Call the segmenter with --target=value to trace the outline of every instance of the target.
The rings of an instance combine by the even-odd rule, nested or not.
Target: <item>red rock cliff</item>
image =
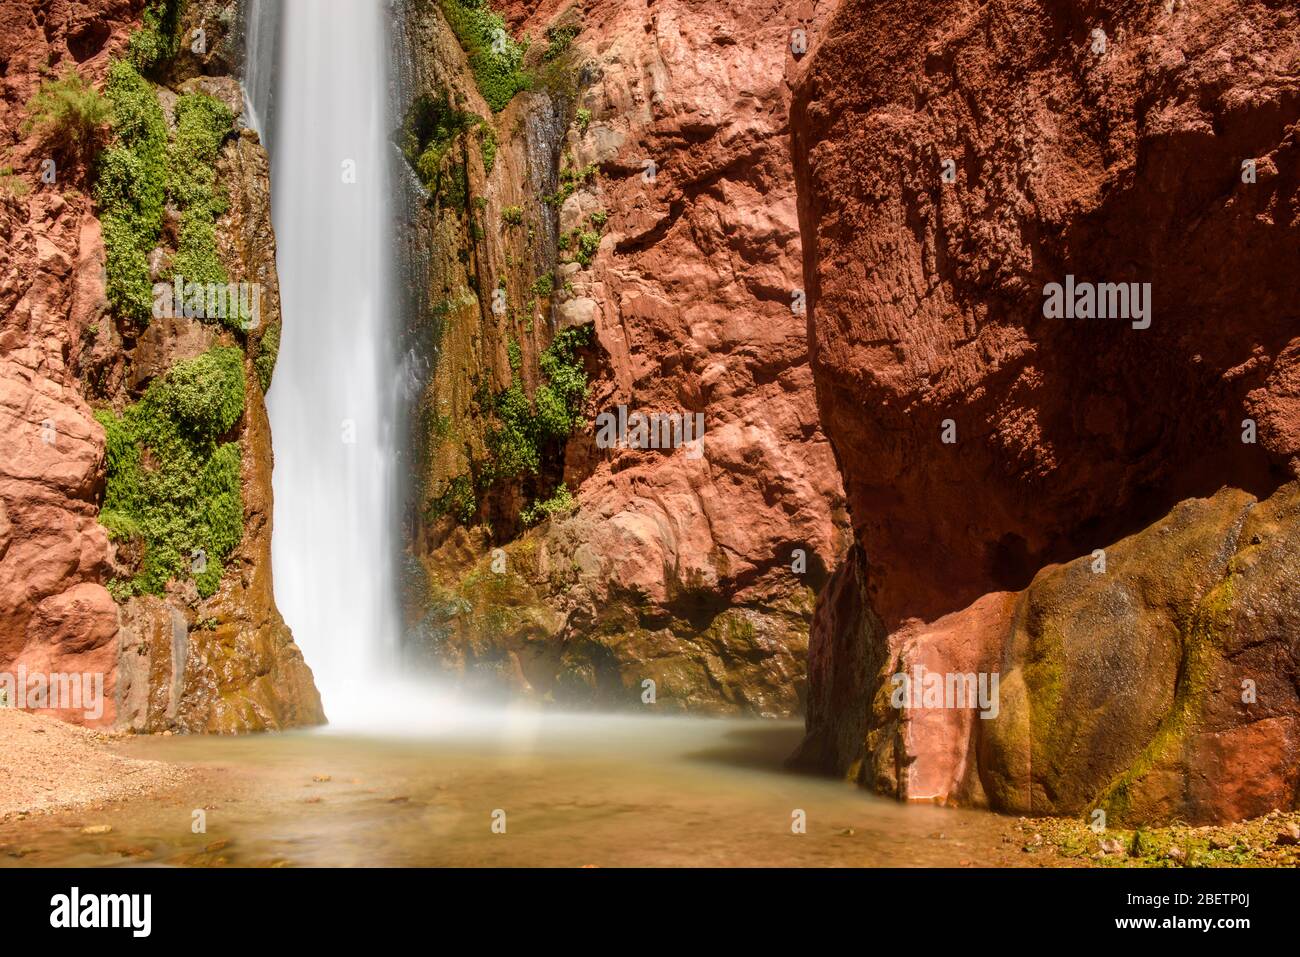
[[[1135,817],[1227,818],[1295,804],[1300,702],[1296,686],[1300,614],[1294,602],[1291,493],[1272,493],[1296,474],[1300,444],[1300,228],[1297,205],[1300,16],[1291,3],[955,3],[843,0],[821,30],[797,90],[792,122],[814,373],[821,419],[841,465],[858,546],[820,602],[811,655],[810,733],[801,759],[899,795],[1070,814],[1095,804]],[[989,722],[934,713],[902,717],[889,703],[887,677],[920,661],[939,671],[1001,671],[1002,714]],[[1081,283],[1150,283],[1151,320],[1045,318],[1044,288],[1069,276]],[[1271,550],[1287,572],[1261,584],[1258,549]],[[1255,702],[1243,701],[1243,680],[1271,685]],[[1230,769],[1236,763],[1260,778],[1246,788]],[[1104,571],[1093,569],[1095,548],[1109,552]],[[1171,522],[1191,537],[1173,548]]]
[[[817,424],[802,310],[791,309],[802,286],[800,245],[789,154],[787,77],[796,67],[788,37],[798,3],[667,0],[648,5],[598,1],[580,5],[554,2],[503,5],[509,25],[539,52],[548,29],[565,23],[578,28],[566,61],[575,85],[557,158],[562,169],[589,171],[558,205],[558,234],[601,233],[585,263],[566,252],[556,270],[556,293],[526,329],[494,320],[482,295],[473,316],[458,315],[446,335],[438,408],[456,408],[456,365],[476,347],[463,337],[467,322],[497,338],[492,365],[507,382],[505,342],[517,337],[527,357],[547,344],[542,329],[591,328],[595,337],[585,365],[592,384],[585,425],[568,442],[562,473],[576,508],[506,542],[506,572],[492,574],[483,542],[440,525],[426,530],[434,590],[436,644],[458,669],[494,672],[516,687],[565,700],[640,707],[643,679],[657,681],[659,707],[787,715],[800,710],[811,598],[844,549],[843,495],[828,444]],[[479,249],[479,289],[503,288],[526,300],[534,273],[516,281],[510,265],[539,255],[521,236],[545,235],[550,209],[530,183],[553,176],[526,144],[560,96],[539,87],[517,97],[494,121],[500,142],[494,170],[470,189],[482,197],[487,241]],[[703,414],[706,431],[701,452],[597,448],[593,418],[622,405],[630,411]],[[430,483],[435,492],[458,468],[455,458],[441,460]],[[506,209],[523,220],[518,229],[500,223]],[[550,273],[544,253],[532,268]]]

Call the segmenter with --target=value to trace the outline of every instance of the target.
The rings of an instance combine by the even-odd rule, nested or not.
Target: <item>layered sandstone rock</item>
[[[1133,817],[1225,818],[1295,803],[1295,678],[1271,679],[1256,708],[1240,703],[1241,649],[1260,643],[1251,674],[1295,675],[1297,631],[1279,569],[1224,591],[1254,554],[1239,538],[1250,496],[1264,499],[1297,471],[1295,382],[1300,351],[1300,257],[1296,181],[1300,15],[1287,3],[941,5],[923,0],[843,0],[820,32],[796,94],[793,127],[813,360],[822,423],[837,451],[860,548],[824,595],[811,648],[812,698],[804,761],[899,794],[1065,813],[1097,803]],[[853,674],[854,661],[888,669],[915,659],[943,672],[1001,670],[1003,707],[995,721],[899,715],[880,703],[880,680]],[[1070,275],[1085,283],[1151,283],[1152,320],[1044,318],[1044,288]],[[1093,579],[1081,578],[1079,558],[1157,522],[1122,546],[1133,558]],[[1289,493],[1257,507],[1286,538]],[[1256,777],[1248,785],[1229,772],[1234,760]],[[1208,506],[1184,500],[1226,487]]]
[[[232,194],[230,209],[217,224],[218,248],[233,281],[260,282],[265,290],[261,327],[247,336],[249,394],[238,431],[243,453],[244,538],[230,559],[220,590],[202,601],[191,586],[175,585],[165,597],[135,597],[119,608],[105,587],[129,562],[115,551],[97,517],[104,484],[104,433],[90,406],[121,408],[177,362],[232,336],[188,318],[165,319],[140,331],[116,321],[105,295],[103,242],[91,197],[93,170],[77,164],[60,165],[55,185],[38,181],[46,149],[21,129],[25,104],[40,82],[70,66],[98,85],[139,21],[142,3],[87,0],[38,9],[19,1],[0,4],[4,163],[15,171],[0,191],[0,572],[0,672],[103,673],[108,705],[96,720],[75,711],[59,711],[59,717],[148,730],[241,731],[315,723],[324,720],[310,674],[274,604],[270,578],[270,439],[256,365],[262,335],[279,324],[266,155],[248,130],[223,145],[218,181]],[[185,51],[172,66],[169,81],[182,90],[187,82],[239,107],[238,83],[228,77],[189,78],[202,69],[216,74],[229,70],[236,4],[191,3],[186,27],[206,24],[209,45],[203,57]],[[159,88],[164,107],[175,99],[170,90]]]
[[[461,440],[475,372],[490,369],[498,388],[510,380],[506,341],[519,338],[528,367],[558,329],[592,327],[595,342],[584,354],[592,386],[585,426],[570,440],[557,473],[576,497],[576,509],[530,531],[504,529],[528,500],[519,497],[491,516],[496,537],[449,528],[450,519],[420,530],[431,591],[417,603],[429,641],[457,670],[490,673],[512,686],[563,700],[639,706],[645,679],[655,680],[660,706],[784,715],[800,710],[811,599],[844,549],[842,492],[828,445],[816,422],[801,308],[800,250],[788,145],[786,74],[796,66],[788,44],[795,3],[674,2],[642,6],[601,2],[503,5],[510,27],[539,41],[549,27],[580,27],[571,52],[572,90],[539,90],[518,96],[494,123],[500,141],[494,171],[479,183],[472,163],[471,193],[485,197],[485,240],[475,250],[480,291],[506,287],[512,301],[528,300],[531,276],[555,267],[557,240],[594,229],[601,237],[588,265],[561,254],[555,292],[524,325],[494,319],[486,295],[449,296],[453,306],[433,391]],[[630,412],[704,414],[703,450],[597,448],[594,416],[622,405]],[[433,492],[464,463],[445,447],[433,455]],[[553,212],[542,200],[562,182],[561,170],[588,171]],[[482,105],[463,76],[447,80],[481,116]],[[502,227],[503,210],[522,209],[520,228]],[[505,573],[492,572],[491,547],[503,546]],[[535,272],[520,279],[509,263],[530,262]]]

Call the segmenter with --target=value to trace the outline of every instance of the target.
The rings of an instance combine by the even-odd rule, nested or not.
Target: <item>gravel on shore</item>
[[[90,804],[152,793],[185,779],[186,769],[161,762],[125,758],[113,752],[110,745],[115,735],[71,725],[54,718],[7,708],[0,708],[0,821],[18,815],[74,808]]]

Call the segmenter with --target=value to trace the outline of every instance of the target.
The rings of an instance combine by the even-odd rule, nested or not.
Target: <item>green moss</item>
[[[278,355],[281,332],[281,324],[277,322],[268,327],[258,343],[257,354],[253,364],[263,393],[268,392]]]
[[[161,594],[167,582],[191,572],[204,598],[216,591],[225,560],[243,536],[241,457],[238,442],[222,441],[243,414],[246,390],[242,353],[234,347],[216,347],[201,356],[178,365],[151,384],[140,401],[127,408],[120,418],[109,409],[95,413],[106,432],[107,483],[100,518],[111,535],[141,540],[143,552],[139,568],[130,580],[116,583],[114,594],[120,598],[137,593]]]
[[[480,144],[481,154],[485,175],[490,175],[494,167],[498,144],[495,129],[485,122],[480,129]]]
[[[408,110],[396,138],[398,145],[407,161],[434,198],[456,208],[465,208],[467,201],[467,182],[463,161],[457,162],[452,156],[453,148],[465,132],[481,122],[474,114],[455,109],[444,91],[436,97],[418,97]],[[495,133],[492,133],[492,154],[495,158]]]
[[[528,42],[517,43],[509,34],[502,17],[491,9],[488,0],[440,0],[440,6],[451,28],[468,55],[479,91],[493,112],[500,112],[516,94],[532,87],[532,78],[521,66]]]
[[[545,273],[537,278],[532,285],[532,292],[538,296],[545,297],[552,295],[554,288],[554,283],[553,276],[549,273]]]
[[[1230,564],[1228,576],[1204,598],[1180,630],[1183,638],[1179,676],[1171,708],[1142,754],[1102,793],[1095,806],[1104,807],[1110,820],[1122,822],[1131,809],[1134,792],[1148,774],[1180,753],[1199,706],[1204,701],[1215,654],[1222,645],[1222,636],[1230,626],[1234,599],[1234,590]]]

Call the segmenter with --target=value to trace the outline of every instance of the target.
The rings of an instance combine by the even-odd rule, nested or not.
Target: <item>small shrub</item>
[[[589,127],[592,118],[592,114],[590,110],[585,108],[578,108],[576,118],[580,133],[585,134]]]
[[[15,198],[21,198],[27,196],[31,191],[30,185],[16,174],[12,166],[0,167],[0,193]]]
[[[559,177],[559,184],[556,192],[544,196],[544,201],[557,208],[583,184],[595,175],[598,167],[594,164],[578,169],[566,165],[562,167]]]
[[[520,225],[523,221],[523,211],[521,207],[517,206],[511,206],[503,208],[502,217],[504,222],[509,225]]]
[[[576,25],[571,24],[548,28],[545,33],[549,45],[543,55],[545,61],[552,61],[563,55],[569,48],[572,42],[580,32],[581,28]]]
[[[591,230],[580,234],[577,238],[577,250],[575,254],[575,260],[585,267],[590,265],[594,258],[599,247],[600,241],[600,234]]]
[[[532,292],[538,296],[545,297],[552,295],[554,287],[554,280],[549,272],[538,277],[532,285]]]
[[[24,134],[34,133],[51,148],[79,160],[89,158],[99,141],[102,131],[112,118],[112,104],[69,66],[58,79],[44,81],[26,105],[27,118],[22,127]]]

